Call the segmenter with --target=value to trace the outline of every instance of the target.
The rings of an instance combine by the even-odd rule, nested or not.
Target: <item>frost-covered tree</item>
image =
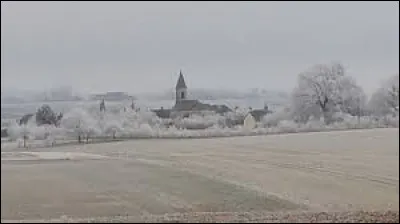
[[[108,136],[110,136],[111,135],[113,139],[117,139],[116,138],[117,133],[121,131],[121,123],[116,120],[110,120],[106,122],[104,128],[105,128],[104,133]]]
[[[67,113],[64,117],[61,123],[61,127],[68,131],[70,133],[75,136],[77,136],[79,143],[85,137],[86,137],[86,141],[88,141],[89,137],[93,137],[99,133],[100,133],[98,126],[98,122],[94,119],[94,117],[85,110],[81,108],[74,108],[74,109]]]
[[[359,108],[360,102],[365,100],[365,95],[360,87],[356,85],[355,81],[350,77],[345,75],[344,67],[340,64],[336,63],[324,65],[317,65],[298,75],[298,83],[292,94],[291,100],[292,104],[292,111],[296,121],[305,122],[312,117],[323,117],[326,123],[330,123],[333,113],[335,112],[343,110],[347,112],[354,112],[355,108]]]
[[[38,126],[43,125],[53,125],[58,126],[60,121],[62,117],[62,114],[57,115],[51,108],[49,105],[42,105],[38,110],[36,113],[36,123]]]
[[[338,95],[335,102],[339,111],[345,113],[349,114],[353,116],[361,116],[365,114],[367,97],[364,91],[361,86],[357,85],[357,84],[353,78],[348,76],[344,76],[346,77],[342,77],[338,83]]]
[[[294,113],[303,121],[307,121],[310,116],[318,116],[322,113],[325,118],[327,114],[334,106],[337,95],[337,84],[339,79],[344,76],[344,70],[342,65],[338,64],[334,64],[330,65],[317,65],[298,75],[298,83],[292,94],[292,101]]]
[[[368,104],[369,109],[376,115],[380,116],[390,114],[399,114],[399,74],[397,74],[384,81],[380,87],[373,93],[370,100]]]

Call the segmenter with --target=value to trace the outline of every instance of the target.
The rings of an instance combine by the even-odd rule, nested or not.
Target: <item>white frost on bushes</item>
[[[296,122],[292,119],[290,111],[286,110],[281,110],[268,115],[259,123],[255,129],[249,130],[241,126],[236,126],[231,128],[225,127],[223,121],[227,116],[204,114],[195,115],[180,119],[172,120],[166,120],[160,119],[154,114],[147,112],[124,111],[117,113],[106,112],[102,114],[97,112],[90,113],[88,109],[76,108],[65,115],[61,123],[60,127],[48,126],[36,126],[32,121],[24,126],[12,125],[8,128],[11,140],[17,140],[22,141],[24,135],[28,136],[28,140],[44,140],[46,146],[52,145],[55,142],[63,140],[76,140],[79,133],[82,138],[129,138],[174,138],[238,136],[281,133],[289,133],[332,130],[340,130],[360,128],[399,127],[399,116],[388,115],[379,117],[371,116],[362,116],[360,117],[352,116],[346,113],[339,112],[332,115],[333,122],[328,125],[324,123],[323,117],[310,117],[307,122]]]
[[[181,119],[177,119],[173,122],[177,128],[186,129],[194,129],[194,130],[210,128],[210,127],[223,124],[224,117],[221,116],[216,114],[209,114],[197,115],[198,114],[185,118]]]
[[[273,113],[268,114],[263,117],[261,122],[263,127],[269,127],[276,126],[278,125],[280,121],[287,120],[291,120],[292,118],[290,112],[288,108],[283,108]]]
[[[253,135],[277,133],[287,133],[365,128],[399,127],[399,117],[398,104],[399,98],[398,75],[391,78],[382,85],[371,98],[366,109],[366,97],[362,90],[351,77],[345,76],[344,67],[338,64],[316,66],[299,75],[298,86],[293,92],[291,104],[287,107],[267,115],[251,130],[245,128],[242,121],[249,112],[249,108],[237,108],[232,112],[227,113],[223,116],[210,112],[197,113],[185,118],[163,119],[158,118],[154,113],[147,110],[136,111],[129,109],[107,107],[106,112],[99,112],[98,107],[75,108],[64,114],[59,127],[47,125],[37,126],[33,118],[25,125],[19,126],[16,122],[7,123],[7,130],[10,140],[21,142],[25,139],[34,140],[43,140],[47,146],[57,142],[75,140],[79,137],[83,139],[108,138],[176,138],[199,137],[215,137]]]
[[[336,130],[376,128],[392,127],[399,128],[399,118],[398,114],[388,114],[381,116],[367,115],[358,117],[342,112],[337,112],[332,115],[332,120],[328,125],[324,121],[324,117],[316,117],[310,116],[308,120],[304,122],[297,122],[289,110],[281,110],[266,116],[257,125],[257,127],[251,130],[247,129],[242,126],[226,126],[223,121],[230,116],[240,116],[233,113],[227,116],[213,115],[194,115],[187,118],[179,119],[160,119],[153,114],[147,112],[139,113],[133,111],[121,112],[119,114],[109,113],[101,114],[97,112],[90,112],[84,109],[76,108],[75,111],[66,114],[59,127],[49,126],[36,126],[35,122],[30,122],[26,125],[20,126],[16,124],[12,124],[8,126],[9,139],[13,141],[21,148],[24,144],[24,135],[28,139],[27,147],[42,146],[51,146],[60,143],[76,143],[79,134],[82,141],[105,140],[114,138],[179,138],[212,137],[239,136],[272,134]],[[2,138],[2,149],[4,144]]]

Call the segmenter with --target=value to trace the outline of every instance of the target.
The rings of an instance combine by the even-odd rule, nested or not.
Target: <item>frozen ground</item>
[[[220,221],[225,221],[234,214],[246,212],[257,214],[268,212],[288,212],[292,213],[307,212],[363,210],[392,210],[398,213],[394,216],[398,222],[399,199],[399,129],[376,129],[370,130],[312,133],[230,138],[170,140],[135,140],[131,141],[38,149],[33,149],[29,152],[22,152],[27,149],[2,150],[1,187],[1,221],[20,220],[59,220],[79,221],[98,218],[102,221],[112,221],[113,217],[125,217],[124,221],[134,221],[147,220],[151,217],[181,216],[190,221],[190,216],[195,217],[212,213]]]

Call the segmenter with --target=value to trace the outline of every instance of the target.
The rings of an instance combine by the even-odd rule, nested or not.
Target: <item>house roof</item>
[[[155,114],[156,113],[157,116],[161,118],[170,118],[171,110],[169,109],[162,109],[164,108],[160,109],[152,110]]]
[[[266,114],[270,113],[270,111],[262,109],[258,110],[253,110],[249,112],[255,119],[257,121],[261,121],[261,120]]]
[[[177,82],[176,89],[187,88],[187,86],[186,86],[182,72],[180,70],[180,74]]]

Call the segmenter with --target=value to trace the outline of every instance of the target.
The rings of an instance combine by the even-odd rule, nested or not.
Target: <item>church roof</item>
[[[180,100],[182,101],[177,101],[174,107],[173,106],[173,110],[178,111],[213,111],[219,113],[225,113],[231,111],[227,106],[223,105],[212,105],[203,103],[197,100]]]
[[[173,108],[174,110],[181,111],[190,111],[196,109],[196,107],[199,103],[199,101],[195,100],[181,100],[183,101],[178,101]]]
[[[182,72],[180,70],[180,74],[177,82],[176,89],[187,88],[187,86],[186,86]]]

